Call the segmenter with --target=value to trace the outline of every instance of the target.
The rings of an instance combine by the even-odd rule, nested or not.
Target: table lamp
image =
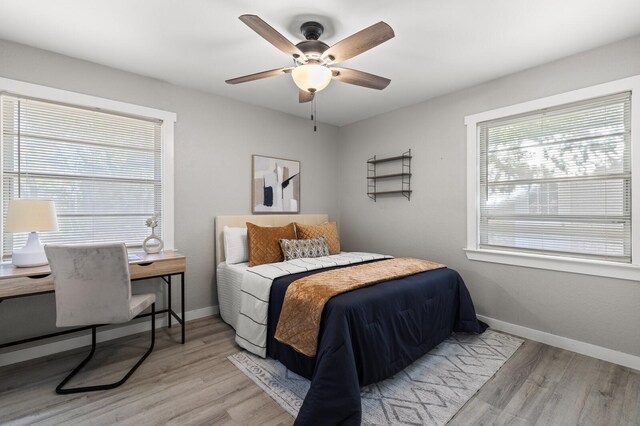
[[[23,248],[12,251],[12,263],[17,267],[31,267],[49,264],[47,258],[37,232],[44,231],[57,231],[58,228],[55,205],[53,201],[36,199],[15,199],[9,202],[5,227],[5,232],[29,232],[28,240]]]

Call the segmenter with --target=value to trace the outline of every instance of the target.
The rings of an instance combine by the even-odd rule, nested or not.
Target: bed
[[[326,215],[217,217],[216,224],[218,275],[218,288],[223,319],[237,330],[236,342],[249,351],[278,360],[290,370],[311,380],[311,386],[296,420],[296,424],[361,424],[360,387],[392,376],[436,346],[455,331],[481,333],[487,327],[477,320],[470,296],[462,279],[457,272],[448,268],[427,271],[341,294],[329,300],[323,311],[316,356],[309,357],[278,341],[274,337],[287,288],[298,279],[327,270],[346,268],[353,265],[383,261],[387,256],[369,253],[342,253],[325,258],[309,259],[304,263],[293,261],[258,266],[244,269],[240,288],[224,276],[229,276],[229,265],[224,264],[224,253],[220,251],[224,226],[241,226],[246,222],[279,226],[295,221],[310,224],[326,222]],[[251,320],[255,332],[242,326],[243,316],[240,311],[247,306],[246,298],[251,298],[259,309],[247,316],[264,315],[265,323],[262,328]]]

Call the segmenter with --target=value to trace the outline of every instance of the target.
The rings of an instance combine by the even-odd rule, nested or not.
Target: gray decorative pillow
[[[322,236],[318,238],[308,239],[281,239],[279,240],[281,248],[285,261],[300,258],[309,258],[325,256],[329,256],[329,249],[326,237]]]

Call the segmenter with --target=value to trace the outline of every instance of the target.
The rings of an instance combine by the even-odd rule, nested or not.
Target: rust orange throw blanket
[[[311,357],[316,355],[321,316],[325,305],[332,297],[353,290],[386,281],[405,277],[422,272],[445,267],[445,265],[412,258],[397,258],[332,270],[308,276],[295,281],[288,287],[276,330],[275,338],[279,341],[289,345],[299,352]]]

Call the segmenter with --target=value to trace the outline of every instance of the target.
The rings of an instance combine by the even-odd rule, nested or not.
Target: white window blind
[[[54,200],[58,213],[59,231],[41,233],[42,243],[78,243],[123,241],[130,247],[140,247],[144,239],[150,232],[145,225],[145,218],[162,212],[162,191],[161,122],[8,95],[1,95],[2,118],[2,204],[4,221],[10,200],[17,198],[37,198]],[[2,257],[9,258],[13,249],[24,245],[27,234],[2,233]],[[161,217],[156,232],[162,234]]]
[[[626,92],[536,112],[479,123],[479,175],[480,192],[479,247],[483,248],[589,258],[631,263],[631,204],[630,93]]]

